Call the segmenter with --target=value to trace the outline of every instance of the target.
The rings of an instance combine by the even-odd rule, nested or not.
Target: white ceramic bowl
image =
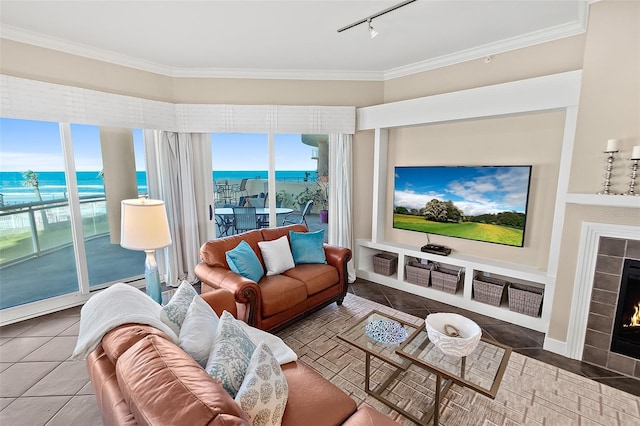
[[[461,315],[452,313],[437,313],[428,315],[425,321],[427,333],[429,338],[444,354],[463,357],[471,354],[477,346],[481,338],[482,332],[479,326],[473,321]],[[456,329],[459,333],[459,337],[449,337],[445,331],[445,325],[449,325],[454,327],[446,327],[446,331],[452,332]]]

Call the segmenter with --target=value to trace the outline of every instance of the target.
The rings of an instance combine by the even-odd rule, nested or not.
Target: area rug
[[[512,353],[496,399],[488,398],[473,391],[454,384],[441,401],[440,425],[480,425],[484,426],[503,425],[640,425],[640,398],[517,353]],[[277,334],[298,354],[299,359],[315,369],[353,398],[357,404],[366,403],[387,414],[400,424],[411,425],[415,424],[364,392],[365,353],[335,337],[372,310],[378,310],[417,325],[424,320],[348,293],[342,306],[332,304]],[[401,382],[397,383],[386,396],[405,410],[418,414],[432,399],[435,379],[421,369],[412,367]],[[380,361],[372,361],[372,385],[376,386],[389,367]]]

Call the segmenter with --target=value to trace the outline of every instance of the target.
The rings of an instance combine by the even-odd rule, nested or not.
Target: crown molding
[[[432,59],[389,70],[384,72],[384,81],[415,74],[422,72],[456,64],[506,52],[528,47],[547,42],[585,33],[587,29],[588,10],[587,5],[581,3],[580,10],[580,15],[577,21],[567,24],[556,26],[545,30],[533,32],[522,36],[515,37],[498,42],[486,44],[478,47],[462,51],[449,55],[445,55]]]
[[[81,43],[75,43],[6,25],[0,26],[0,37],[11,40],[83,57],[171,77],[182,78],[222,78],[247,79],[327,80],[370,81],[385,81],[455,64],[485,57],[583,33],[586,31],[589,3],[579,3],[579,17],[575,22],[489,44],[448,55],[384,71],[315,70],[247,69],[217,68],[177,68],[138,59],[133,57],[95,48]]]

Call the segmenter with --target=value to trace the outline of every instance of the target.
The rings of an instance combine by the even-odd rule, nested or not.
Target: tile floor
[[[79,425],[86,426],[102,424],[84,362],[69,360],[77,338],[80,311],[78,307],[0,328],[0,425],[14,426],[25,425],[32,426]],[[407,293],[363,280],[358,280],[350,286],[349,291],[359,296],[416,316],[423,317],[432,312],[445,311],[462,313],[470,317],[482,327],[484,334],[513,347],[515,351],[630,393],[640,395],[639,381],[581,362],[570,359],[542,350],[543,334]]]

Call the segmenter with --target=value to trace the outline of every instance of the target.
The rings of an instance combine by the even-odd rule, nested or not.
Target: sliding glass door
[[[217,237],[229,235],[237,231],[233,226],[232,207],[250,205],[270,212],[264,215],[256,226],[280,226],[284,223],[306,223],[310,230],[326,229],[328,218],[328,135],[274,134],[243,134],[215,133],[211,135],[212,162],[216,213],[215,215],[216,233]],[[310,199],[314,204],[305,213],[304,209]],[[271,203],[275,203],[276,210],[270,211]]]
[[[144,267],[144,253],[122,249],[119,244],[119,225],[114,226],[119,219],[119,212],[109,206],[103,171],[109,169],[104,160],[100,128],[96,126],[64,124],[49,122],[0,118],[0,257],[0,310],[26,306],[32,312],[49,310],[72,303],[72,299],[64,299],[68,295],[88,292],[89,286],[96,287],[142,275]],[[133,181],[133,196],[138,197],[138,186],[146,193],[146,182],[141,169],[141,185]],[[128,133],[131,153],[135,149],[131,131],[119,129],[121,133]],[[137,131],[138,151],[142,148],[141,132]],[[47,302],[41,307],[30,305]]]

